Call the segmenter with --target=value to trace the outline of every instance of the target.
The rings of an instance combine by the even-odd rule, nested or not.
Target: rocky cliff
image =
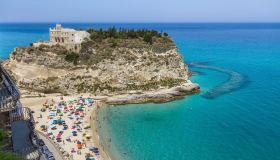
[[[88,93],[96,95],[114,95],[127,94],[131,92],[136,93],[166,89],[180,86],[187,83],[187,75],[188,71],[186,66],[174,43],[170,37],[166,36],[155,36],[149,41],[145,41],[145,37],[127,38],[106,37],[98,38],[91,36],[91,39],[85,40],[82,44],[80,53],[75,53],[70,51],[59,45],[53,46],[42,45],[38,47],[31,46],[23,48],[15,48],[6,64],[6,67],[11,73],[16,80],[20,88],[43,93],[61,93],[65,94]],[[200,88],[197,85],[188,91],[183,91],[181,95],[196,91]]]

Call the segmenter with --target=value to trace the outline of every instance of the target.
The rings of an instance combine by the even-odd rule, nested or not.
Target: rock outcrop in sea
[[[62,46],[58,45],[52,46],[42,45],[38,47],[32,46],[15,48],[5,66],[10,72],[15,79],[19,87],[30,92],[47,93],[77,94],[88,93],[98,96],[107,97],[108,101],[112,103],[133,103],[149,101],[159,102],[171,100],[175,97],[179,97],[199,91],[199,86],[188,81],[188,70],[181,55],[170,37],[166,35],[156,34],[147,38],[146,35],[132,37],[108,36],[98,37],[99,32],[91,31],[91,38],[85,40],[82,44],[81,51],[77,53],[68,50]],[[126,98],[119,98],[117,101],[115,97],[126,95]],[[119,31],[116,35],[121,35]]]

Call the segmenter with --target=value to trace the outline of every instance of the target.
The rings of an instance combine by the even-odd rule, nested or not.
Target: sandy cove
[[[91,138],[89,141],[86,141],[86,146],[81,151],[81,155],[78,155],[76,151],[74,154],[71,153],[71,149],[76,147],[76,143],[69,143],[65,141],[58,143],[54,140],[49,139],[60,147],[68,153],[73,155],[73,158],[79,160],[79,159],[83,160],[85,156],[86,152],[88,146],[93,146],[98,148],[100,153],[100,157],[95,157],[95,159],[110,160],[109,156],[105,150],[101,145],[97,128],[98,124],[97,119],[98,110],[103,106],[107,104],[119,104],[142,103],[146,103],[150,102],[159,103],[166,102],[181,98],[186,95],[192,94],[198,92],[199,92],[199,86],[189,81],[188,82],[180,86],[173,87],[168,89],[161,89],[154,91],[141,92],[137,91],[131,92],[126,94],[109,96],[92,96],[88,94],[83,94],[84,98],[90,97],[99,102],[94,104],[95,107],[85,108],[85,116],[82,122],[82,126],[88,123],[91,127],[90,131],[88,130],[83,130],[78,139],[83,139],[82,134],[86,133],[90,134]],[[56,105],[60,102],[61,94],[57,94],[39,95],[43,97],[38,97],[38,93],[33,95],[23,90],[21,101],[24,107],[30,107],[34,112],[34,119],[38,122],[35,129],[40,130],[40,126],[48,124],[49,120],[47,118],[49,112],[41,112],[43,105],[46,101],[54,100]],[[71,96],[63,96],[63,101],[70,101],[78,98],[82,95],[73,95]],[[70,124],[74,122],[67,118],[66,113],[62,117],[70,127]],[[66,130],[62,137],[66,135],[66,134],[71,135],[71,130]],[[54,135],[58,134],[59,129],[53,133]]]

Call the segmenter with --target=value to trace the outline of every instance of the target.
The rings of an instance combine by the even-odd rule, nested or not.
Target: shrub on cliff
[[[147,33],[146,35],[145,33],[143,40],[147,43],[152,44],[153,42],[152,38],[153,40],[153,36],[151,34]]]
[[[79,58],[79,54],[75,53],[76,52],[72,52],[70,53],[69,53],[65,56],[65,60],[68,62],[73,62],[73,63],[75,66],[78,62]]]

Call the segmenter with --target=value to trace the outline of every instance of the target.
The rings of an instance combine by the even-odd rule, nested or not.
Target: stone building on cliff
[[[68,50],[78,51],[79,50],[84,39],[89,37],[90,35],[88,32],[84,31],[79,31],[72,29],[68,28],[64,28],[60,25],[62,24],[56,24],[56,26],[55,28],[51,28],[49,29],[50,39],[50,45],[55,45],[57,44],[65,46]]]
[[[84,39],[89,37],[90,35],[88,32],[84,31],[80,31],[69,28],[63,28],[61,24],[56,24],[56,27],[54,28],[50,28],[49,31],[49,42],[39,42],[33,43],[33,46],[38,47],[41,45],[49,45],[47,46],[59,45],[64,46],[67,50],[77,52],[79,52],[81,48],[81,44],[84,40]]]
[[[50,28],[49,32],[50,34],[50,41],[51,45],[59,44],[63,45],[68,44],[78,44],[82,43],[82,41],[86,38],[90,36],[90,35],[88,32],[84,31],[77,31],[73,29],[68,28],[64,28],[60,25],[62,24],[56,24],[56,27],[54,28]]]

